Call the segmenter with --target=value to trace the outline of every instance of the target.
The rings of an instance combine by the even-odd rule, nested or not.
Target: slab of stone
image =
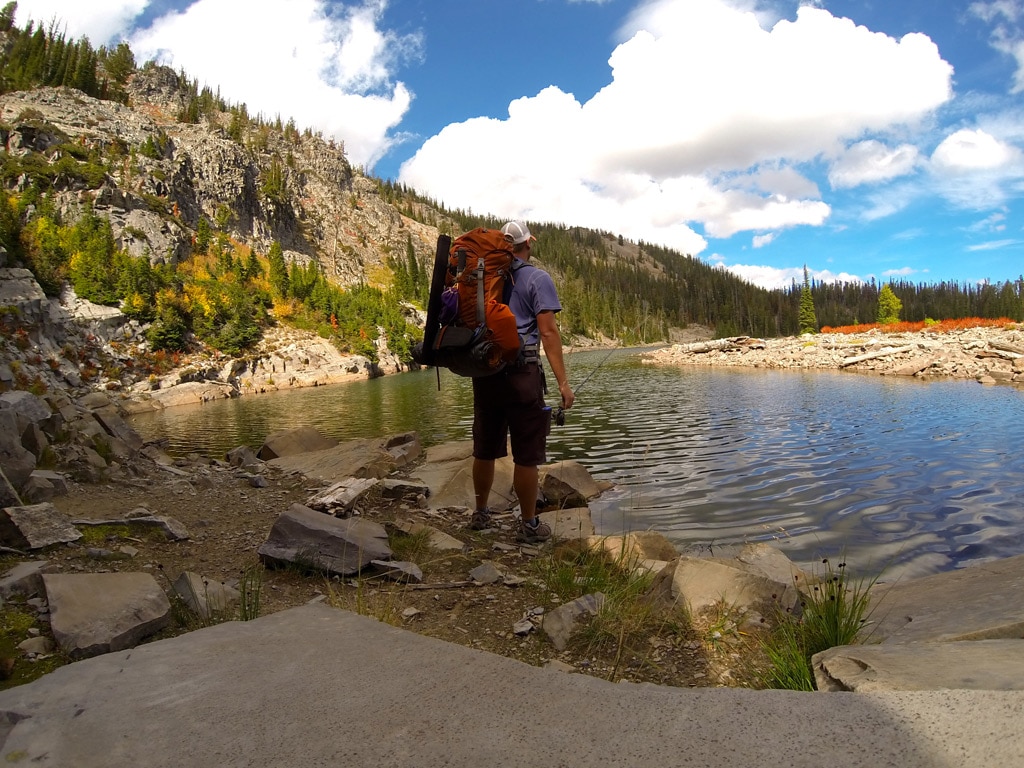
[[[759,573],[776,582],[791,585],[799,589],[807,589],[808,576],[780,550],[766,543],[759,542],[745,544],[735,556],[735,560],[752,572]]]
[[[264,562],[271,565],[293,564],[305,568],[343,575],[354,575],[375,560],[390,560],[392,555],[384,528],[377,523],[357,518],[341,519],[313,510],[299,504],[294,504],[281,514],[272,526],[266,542],[260,546],[258,553]]]
[[[384,497],[390,499],[403,499],[410,502],[416,500],[420,497],[428,497],[430,494],[430,489],[426,484],[410,482],[406,480],[391,478],[385,478],[379,483]]]
[[[869,642],[900,643],[1015,638],[1024,637],[1024,554],[893,584],[877,584],[872,590]]]
[[[977,690],[1024,690],[1024,639],[930,643],[862,645],[836,647],[815,655],[812,661],[818,691],[850,691],[857,692],[966,689]]]
[[[76,541],[83,536],[68,518],[49,502],[30,505],[7,507],[0,510],[0,542],[19,549],[39,549],[56,544]]]
[[[431,492],[428,498],[430,507],[436,509],[455,507],[473,507],[475,498],[472,476],[473,460],[471,456],[450,460],[430,461],[432,453],[428,449],[427,460],[415,470],[414,477],[428,486]],[[502,512],[511,509],[516,503],[512,487],[513,465],[510,455],[495,461],[494,480],[488,502],[489,508],[493,511]],[[453,448],[452,454],[456,455],[462,452]],[[433,454],[443,456],[450,455],[442,452]]]
[[[137,514],[138,510],[128,513],[124,518],[114,518],[102,520],[82,519],[76,519],[73,524],[80,528],[84,527],[107,526],[137,526],[141,528],[156,528],[170,541],[182,541],[190,538],[190,534],[181,522],[169,517],[160,515],[153,515],[143,508],[139,508],[143,514]]]
[[[136,453],[143,447],[144,442],[141,436],[124,421],[114,407],[110,406],[93,411],[94,417],[108,434],[123,442],[131,452]]]
[[[1,465],[0,467],[0,508],[12,506],[21,506],[23,502],[16,490],[7,477]]]
[[[461,551],[467,547],[465,543],[454,537],[429,525],[415,521],[398,519],[394,523],[396,528],[410,535],[415,535],[425,532],[428,536],[428,545],[435,550],[444,551]]]
[[[369,438],[349,441],[326,449],[306,451],[267,460],[268,465],[285,472],[296,472],[308,478],[332,483],[342,478],[350,477],[369,478],[381,478],[387,476],[395,467],[394,460],[383,448],[385,440],[381,438]]]
[[[142,640],[164,629],[170,623],[170,604],[166,595],[152,575],[145,573],[44,574],[43,579],[50,612],[50,621],[54,638],[63,651],[75,659],[79,659],[134,647]]]
[[[558,651],[564,650],[578,621],[583,617],[596,615],[604,605],[605,595],[599,592],[586,595],[559,606],[544,615],[542,626],[544,632]]]
[[[1024,738],[1020,726],[1024,691],[943,691],[822,694],[725,688],[686,689],[612,682],[587,675],[568,675],[422,635],[320,603],[278,612],[247,622],[231,622],[67,665],[33,682],[0,691],[2,754],[25,766],[73,766],[77,768],[147,768],[286,766],[486,766],[512,768],[534,765],[585,768],[592,766],[727,765],[775,768],[930,768],[954,766],[989,768],[1024,765]],[[531,738],[523,738],[523,712],[530,713]]]
[[[563,540],[587,540],[594,535],[594,527],[588,507],[575,507],[547,512],[540,515],[541,519],[551,525],[553,538]]]
[[[338,441],[324,436],[312,427],[303,426],[297,428],[279,431],[269,435],[257,453],[258,458],[264,461],[305,453],[320,451],[338,446]]]
[[[407,561],[393,561],[375,560],[370,562],[378,571],[378,577],[401,583],[423,583],[423,570],[415,563]]]
[[[393,459],[396,467],[404,467],[415,461],[422,453],[422,447],[417,433],[409,432],[389,437],[385,442],[384,449]]]
[[[44,594],[44,587],[42,577],[43,573],[56,570],[56,566],[51,565],[47,560],[35,560],[17,564],[6,572],[0,579],[0,598],[7,599],[16,594],[20,594],[29,597]]]
[[[173,587],[175,592],[188,608],[204,620],[214,617],[231,615],[242,598],[238,590],[222,582],[211,579],[190,571],[185,571],[175,580]]]

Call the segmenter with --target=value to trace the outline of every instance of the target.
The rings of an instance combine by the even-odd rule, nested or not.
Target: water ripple
[[[1010,387],[981,387],[973,382],[926,382],[838,373],[802,373],[645,367],[625,353],[614,356],[590,378],[585,378],[607,357],[601,352],[569,355],[573,381],[587,380],[563,427],[552,429],[548,461],[575,460],[618,487],[591,505],[600,532],[658,529],[682,549],[726,549],[751,541],[771,541],[802,565],[841,550],[865,571],[886,566],[886,576],[917,575],[1024,552],[1024,461],[1016,447],[1024,442],[1024,395]],[[471,392],[468,381],[443,373],[440,392],[433,370],[375,380],[174,409],[134,420],[144,437],[166,437],[174,454],[195,450],[214,455],[240,444],[258,446],[269,432],[306,424],[340,440],[415,430],[426,445],[469,438]]]

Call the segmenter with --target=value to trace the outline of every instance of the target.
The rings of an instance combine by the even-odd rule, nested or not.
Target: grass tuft
[[[826,557],[822,562],[825,567],[824,574],[802,589],[801,614],[797,616],[780,610],[772,630],[763,642],[763,649],[770,663],[763,679],[764,687],[809,691],[816,689],[811,659],[816,654],[830,648],[856,643],[869,620],[869,592],[880,574],[870,578],[851,579],[844,558],[835,565]]]

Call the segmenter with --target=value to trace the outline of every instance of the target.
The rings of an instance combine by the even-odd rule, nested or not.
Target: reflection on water
[[[770,541],[803,564],[843,551],[858,572],[886,568],[885,577],[920,575],[987,559],[1024,553],[1024,461],[1018,449],[1024,438],[1024,394],[1010,387],[982,387],[973,382],[927,382],[839,373],[808,373],[664,368],[640,365],[635,355],[622,351],[609,358],[603,353],[576,353],[569,358],[572,381],[585,383],[564,427],[552,430],[548,461],[577,459],[596,476],[616,483],[617,489],[591,504],[600,533],[648,529],[660,530],[680,548],[724,550],[747,541]],[[133,424],[146,438],[167,437],[171,453],[201,452],[215,456],[243,443],[257,448],[268,433],[305,424],[339,440],[416,430],[425,446],[470,437],[470,382],[442,371],[440,392],[434,370],[355,383],[243,398],[137,417]]]

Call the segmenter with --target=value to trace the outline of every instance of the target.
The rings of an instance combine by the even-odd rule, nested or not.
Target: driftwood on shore
[[[669,365],[730,366],[765,369],[862,371],[882,375],[895,375],[912,377],[972,379],[983,383],[1002,382],[1024,386],[1024,325],[1008,324],[1004,326],[977,327],[940,333],[931,331],[885,333],[874,329],[862,334],[826,333],[774,338],[765,340],[744,336],[677,344],[645,354],[642,360],[646,363]]]
[[[881,350],[847,358],[839,363],[840,368],[878,358],[899,354],[912,352],[915,348],[915,345],[907,345],[900,347],[887,347]]]
[[[678,345],[681,350],[693,354],[701,354],[714,351],[732,350],[745,348],[752,349],[763,349],[766,343],[762,340],[746,337],[732,337],[688,344]]]

